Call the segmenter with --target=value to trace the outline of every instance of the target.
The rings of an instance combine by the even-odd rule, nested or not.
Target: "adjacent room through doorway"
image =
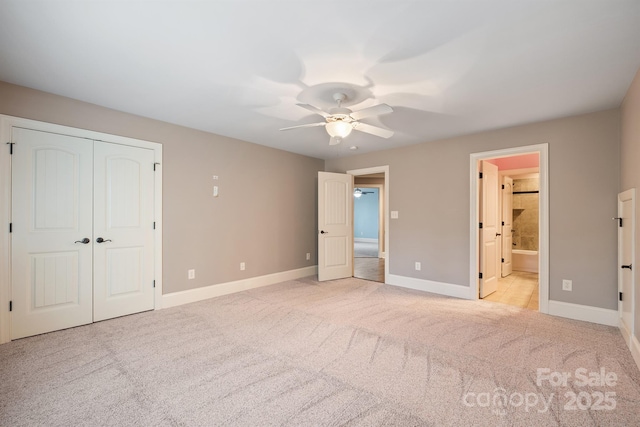
[[[384,248],[384,204],[383,200],[384,186],[384,173],[372,174],[354,177],[354,277],[379,282],[384,282],[385,267]]]
[[[540,184],[539,153],[518,155],[481,160],[479,168],[482,172],[480,190],[478,194],[482,227],[479,242],[481,277],[480,298],[487,300],[539,311],[539,279],[540,203],[539,196]],[[492,283],[483,289],[483,280]],[[492,218],[496,219],[496,227],[492,227]],[[488,271],[495,271],[493,275]]]

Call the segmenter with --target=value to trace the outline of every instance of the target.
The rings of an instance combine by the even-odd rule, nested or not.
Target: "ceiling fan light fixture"
[[[351,132],[353,130],[353,126],[349,123],[341,120],[337,120],[335,121],[331,121],[326,124],[326,129],[328,133],[331,137],[335,137],[344,138],[348,136]]]
[[[356,188],[354,191],[354,194],[353,194],[355,198],[359,198],[361,197],[363,193],[361,189],[360,188]]]

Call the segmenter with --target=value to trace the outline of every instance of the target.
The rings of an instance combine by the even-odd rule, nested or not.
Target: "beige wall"
[[[492,150],[545,143],[549,143],[550,263],[550,299],[617,310],[617,232],[612,217],[616,216],[616,197],[619,190],[620,136],[620,111],[616,109],[606,111],[493,131],[384,151],[328,160],[325,164],[325,171],[336,172],[385,165],[390,167],[390,210],[399,210],[399,218],[390,220],[390,273],[420,279],[469,286],[470,154]],[[562,279],[573,279],[573,292],[566,292],[561,289]],[[422,271],[414,271],[414,261],[422,262]]]
[[[316,257],[316,203],[317,171],[323,169],[323,161],[208,133],[128,114],[46,93],[0,82],[0,114],[31,119],[156,142],[163,143],[164,294],[169,293],[315,265]],[[213,175],[219,176],[220,197],[212,198]],[[196,280],[187,280],[187,269],[196,269]],[[246,262],[247,271],[239,271],[239,262]],[[311,253],[311,262],[304,259],[307,252]]]
[[[621,192],[636,187],[636,191],[640,191],[640,70],[639,70],[628,91],[622,104],[621,113]],[[635,305],[636,309],[635,324],[635,336],[640,339],[640,314],[637,313],[640,308],[640,272],[638,268],[634,268],[635,282],[636,286],[635,291]],[[636,198],[636,215],[635,258],[633,262],[633,266],[640,266],[640,214],[640,210],[638,207],[638,201]],[[636,197],[640,196],[637,192]]]

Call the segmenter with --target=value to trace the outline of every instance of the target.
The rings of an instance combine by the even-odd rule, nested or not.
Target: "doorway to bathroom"
[[[475,176],[477,180],[475,207],[476,222],[475,257],[477,294],[480,299],[512,305],[527,309],[545,312],[548,301],[548,262],[540,262],[546,259],[548,240],[548,215],[540,215],[547,210],[546,197],[546,150],[531,150],[532,146],[518,149],[504,150],[472,156],[472,164],[478,172]]]

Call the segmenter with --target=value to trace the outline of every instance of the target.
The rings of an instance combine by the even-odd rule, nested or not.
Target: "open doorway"
[[[381,195],[384,183],[384,174],[374,174],[364,176],[354,177],[354,277],[380,282],[384,282],[384,272],[383,241],[381,237],[383,212],[383,207]]]
[[[382,167],[348,171],[349,174],[354,175],[354,248],[353,277],[384,283],[388,269],[388,254],[387,247],[388,241],[386,209],[388,198],[386,183],[388,179],[388,166]]]
[[[548,231],[547,158],[546,145],[539,145],[472,155],[472,173],[477,181],[472,202],[472,218],[477,218],[474,225],[476,238],[472,240],[472,250],[476,298],[502,303],[547,313],[548,301]]]

